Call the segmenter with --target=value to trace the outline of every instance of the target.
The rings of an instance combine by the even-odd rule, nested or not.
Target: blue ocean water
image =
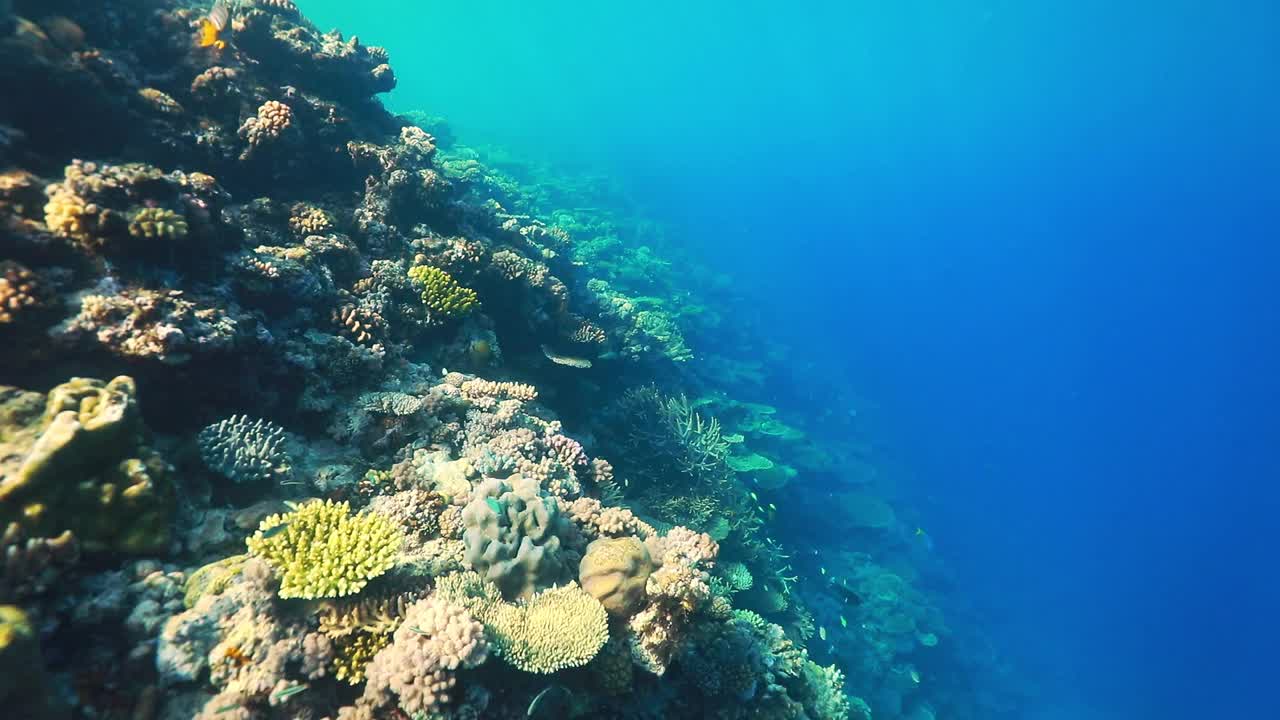
[[[869,413],[903,473],[901,489],[954,581],[940,591],[996,637],[1027,697],[1025,717],[1121,718],[1265,716],[1278,592],[1275,570],[1280,384],[1276,376],[1280,191],[1279,11],[1273,3],[1099,2],[699,3],[377,3],[299,2],[317,24],[356,28],[364,40],[388,46],[401,80],[390,105],[446,116],[461,137],[613,177],[684,247],[729,276],[747,319],[789,348],[790,377],[777,400],[841,433]],[[786,515],[788,539],[804,543],[806,518]]]

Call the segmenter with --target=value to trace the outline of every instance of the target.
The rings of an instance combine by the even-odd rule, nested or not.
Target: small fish
[[[910,676],[914,684],[919,684],[921,680],[920,674],[917,670],[913,669],[910,672]]]
[[[837,590],[838,593],[842,595],[847,603],[854,605],[859,605],[863,602],[861,596],[841,583],[833,583],[833,588]]]
[[[287,481],[282,481],[277,484],[284,485],[302,485],[306,482],[302,480],[289,480]]]
[[[822,575],[826,575],[827,571],[826,571],[825,567],[820,567],[820,571]]]
[[[502,505],[499,501],[489,496],[486,500],[487,505],[492,509],[495,514],[502,515]]]
[[[215,714],[222,714],[237,709],[241,708],[241,703],[234,703],[227,705],[223,706],[215,710]]]
[[[274,694],[271,699],[277,702],[287,699],[300,693],[306,690],[308,686],[304,684],[298,684],[286,688]]]
[[[846,628],[848,627],[848,623],[845,617],[841,616],[839,618],[842,628]]]
[[[288,527],[288,523],[286,522],[267,529],[268,530],[261,531],[261,538],[265,539],[273,537],[283,532]]]
[[[923,528],[917,527],[915,531],[915,535],[918,536],[923,536],[927,533],[922,529]]]
[[[297,511],[300,507],[298,503],[291,501],[286,500],[282,502],[287,508],[293,511]]]
[[[825,627],[819,627],[819,636],[822,641],[827,641],[827,631]]]
[[[409,630],[416,634],[425,636],[430,635],[430,633],[421,629],[416,626],[409,626]]]
[[[227,43],[221,36],[230,19],[230,8],[225,0],[216,0],[207,15],[200,20],[198,46],[199,48],[212,47],[218,50],[224,49]]]
[[[776,511],[777,509],[776,505],[773,503],[768,503],[768,508],[773,511]]]
[[[552,684],[540,691],[531,701],[526,712],[526,718],[542,718],[563,717],[567,716],[568,705],[572,699],[570,691],[563,686]]]
[[[752,500],[758,503],[759,499],[755,492],[749,492],[750,496]]]

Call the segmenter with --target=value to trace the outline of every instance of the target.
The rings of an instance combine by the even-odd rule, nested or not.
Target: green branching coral
[[[422,265],[413,267],[408,271],[408,275],[416,288],[420,290],[422,302],[434,316],[448,319],[461,317],[471,312],[478,303],[478,298],[476,292],[461,285],[446,272],[435,267]]]
[[[181,215],[168,209],[147,207],[139,210],[132,214],[128,228],[129,234],[136,238],[180,240],[188,234],[188,225],[186,219]]]
[[[352,516],[348,505],[327,500],[308,503],[287,514],[274,514],[263,520],[257,532],[246,540],[250,553],[267,561],[281,578],[279,597],[309,599],[346,596],[360,592],[370,580],[383,574],[392,567],[403,540],[402,531],[387,517],[369,511]]]

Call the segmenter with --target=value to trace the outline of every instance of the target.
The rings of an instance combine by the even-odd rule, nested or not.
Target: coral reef
[[[281,582],[279,594],[283,598],[313,598],[339,597],[358,593],[368,582],[390,569],[403,539],[400,529],[382,515],[367,512],[352,516],[346,503],[319,501],[305,504],[289,513],[272,515],[263,520],[258,530],[246,542],[250,553],[267,561],[279,574]]]
[[[183,0],[136,3],[0,1],[0,97],[0,203],[0,371],[0,474],[0,698],[15,716],[227,720],[527,717],[692,718],[999,717],[940,666],[989,671],[999,658],[946,623],[927,581],[942,571],[911,528],[868,434],[788,407],[798,358],[770,342],[722,276],[631,206],[611,179],[552,171],[487,148],[466,147],[437,116],[393,116],[376,97],[397,84],[386,50],[314,25],[292,0],[230,2],[215,45],[201,46],[196,30],[210,8]],[[810,555],[811,530],[830,542]]]

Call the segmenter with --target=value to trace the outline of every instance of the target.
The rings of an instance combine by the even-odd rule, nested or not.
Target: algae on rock
[[[69,529],[86,552],[154,553],[168,545],[174,495],[169,478],[172,470],[162,457],[144,444],[145,430],[138,411],[135,384],[131,377],[119,376],[108,382],[87,378],[73,378],[50,391],[41,414],[36,415],[39,395],[8,387],[0,388],[4,404],[0,416],[0,525],[16,521],[28,535],[55,535]]]

